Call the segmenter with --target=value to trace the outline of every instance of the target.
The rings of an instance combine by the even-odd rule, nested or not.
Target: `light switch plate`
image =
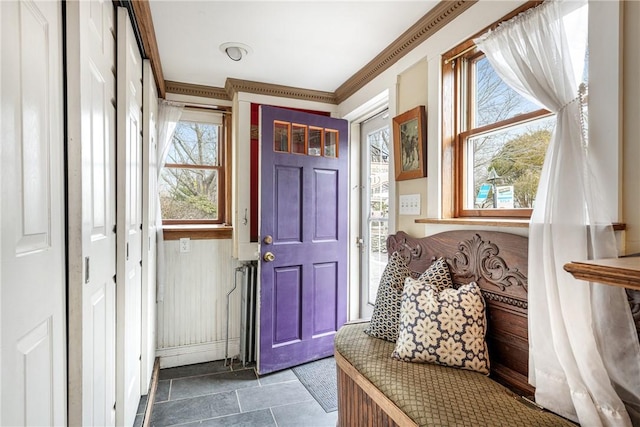
[[[399,212],[400,215],[421,215],[421,198],[420,194],[410,194],[408,195],[399,195],[399,203],[400,207]]]

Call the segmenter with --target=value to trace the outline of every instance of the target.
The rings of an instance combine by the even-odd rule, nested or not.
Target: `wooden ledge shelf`
[[[603,259],[588,261],[575,261],[564,265],[564,269],[571,274],[577,279],[617,286],[636,290],[640,290],[640,257],[617,258]]]
[[[438,224],[461,225],[483,226],[500,227],[506,227],[529,228],[530,219],[517,219],[495,218],[476,218],[468,217],[466,218],[419,218],[414,220],[415,223],[422,224]],[[622,231],[626,230],[626,223],[614,223],[612,224],[614,231]]]
[[[462,225],[484,226],[507,227],[511,227],[528,228],[529,224],[529,219],[512,219],[490,218],[456,218],[444,219],[420,218],[415,220],[415,223],[424,224],[439,224]]]
[[[233,234],[233,227],[229,226],[221,225],[193,224],[189,225],[168,225],[164,224],[163,229],[164,241],[173,240],[178,240],[181,238],[188,238],[196,240],[200,239],[204,240],[213,239],[231,239]]]

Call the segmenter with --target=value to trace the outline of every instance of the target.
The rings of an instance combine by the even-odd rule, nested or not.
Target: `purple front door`
[[[261,106],[260,246],[261,250],[260,276],[258,373],[263,374],[283,369],[333,354],[333,342],[335,333],[346,320],[347,282],[347,155],[347,121],[273,107]]]

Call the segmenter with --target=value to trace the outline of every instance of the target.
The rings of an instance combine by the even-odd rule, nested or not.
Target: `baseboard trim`
[[[159,378],[160,362],[159,357],[156,357],[154,363],[148,396],[146,404],[142,427],[149,427],[150,425],[153,408],[155,401],[157,386]]]
[[[156,356],[160,358],[160,367],[161,369],[225,359],[225,353],[226,341],[222,340],[214,342],[160,349],[156,349]],[[239,354],[239,338],[229,339],[228,348],[228,357],[233,358]]]

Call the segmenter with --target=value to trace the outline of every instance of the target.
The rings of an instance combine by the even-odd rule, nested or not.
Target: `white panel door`
[[[115,385],[115,308],[116,243],[115,226],[115,75],[114,7],[110,0],[66,1],[67,55],[68,155],[69,311],[69,425],[115,425],[116,390]]]
[[[64,185],[63,131],[62,36],[61,5],[58,1],[0,1],[1,56],[0,171],[1,192],[0,203],[1,232],[0,321],[1,329],[0,426],[30,425],[66,425],[65,294]]]
[[[149,387],[155,358],[156,342],[156,213],[157,187],[157,132],[158,98],[153,74],[149,60],[143,60],[143,151],[142,164],[144,165],[142,186],[143,190],[142,265],[142,331],[141,394],[147,394]]]
[[[142,145],[142,61],[129,18],[128,11],[120,6],[117,10],[118,23],[117,44],[117,166],[117,333],[117,351],[116,376],[117,398],[116,425],[133,425],[141,393],[141,298],[142,276],[141,272],[142,256]]]

